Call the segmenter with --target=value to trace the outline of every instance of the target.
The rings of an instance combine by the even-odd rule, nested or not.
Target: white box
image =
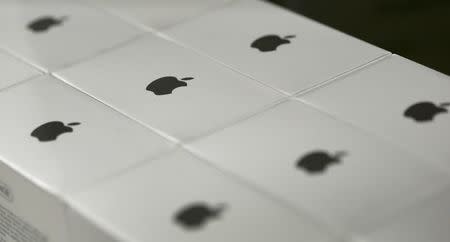
[[[69,241],[66,213],[67,205],[65,201],[66,195],[89,187],[98,182],[125,171],[150,158],[168,152],[173,148],[173,144],[162,137],[109,108],[62,82],[49,76],[43,76],[17,85],[2,92],[0,96],[0,109],[3,115],[0,124],[0,214],[0,242],[65,242]],[[34,129],[38,127],[49,127],[48,121],[63,132],[59,136],[53,137],[48,130]],[[76,126],[65,125],[63,123],[71,123]],[[81,124],[75,125],[74,121]],[[47,126],[41,126],[44,122]]]
[[[74,242],[141,241],[215,241],[270,242],[280,238],[287,242],[296,241],[300,238],[313,242],[337,242],[337,236],[325,226],[300,210],[287,207],[271,196],[214,167],[211,162],[203,160],[177,147],[174,143],[61,81],[51,76],[45,75],[4,90],[0,96],[0,111],[3,115],[0,121],[0,199],[0,242]]]

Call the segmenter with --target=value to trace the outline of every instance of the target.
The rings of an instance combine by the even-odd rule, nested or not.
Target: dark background
[[[450,0],[269,0],[271,1],[320,22],[370,43],[442,72],[450,76]]]

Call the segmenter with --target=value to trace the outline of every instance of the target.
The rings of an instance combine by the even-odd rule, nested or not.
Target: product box
[[[172,0],[153,16],[137,5],[120,8],[124,1],[102,1],[97,4],[65,5],[61,1],[45,0],[46,4],[27,4],[26,0],[3,0],[0,6],[0,68],[8,69],[0,75],[0,242],[357,242],[448,242],[450,218],[449,133],[450,82],[448,77],[304,17],[259,0],[193,0],[193,6],[184,1],[175,12],[176,17],[163,17],[178,0]],[[166,1],[141,1],[163,6]]]
[[[76,90],[59,80],[46,74],[2,91],[0,97],[0,108],[3,113],[0,142],[2,148],[0,154],[1,159],[0,180],[1,190],[0,203],[2,207],[1,235],[8,241],[69,241],[66,213],[68,204],[66,200],[67,195],[86,188],[102,180],[121,172],[143,161],[173,148],[173,143],[115,111],[106,107],[99,102]]]

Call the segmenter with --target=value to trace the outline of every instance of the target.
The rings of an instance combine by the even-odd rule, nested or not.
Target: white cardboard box
[[[264,84],[290,96],[279,106],[286,107],[270,121],[258,122],[258,115],[253,118],[259,126],[246,127],[244,122],[237,122],[236,126],[217,133],[219,142],[210,142],[215,137],[189,145],[172,142],[153,131],[155,127],[145,127],[124,112],[118,112],[101,102],[98,94],[84,93],[55,78],[53,73],[19,83],[0,92],[0,242],[204,242],[348,242],[357,237],[354,228],[365,224],[352,218],[348,231],[340,232],[331,223],[344,224],[338,216],[330,223],[317,213],[333,214],[319,207],[334,209],[334,204],[326,201],[314,203],[314,198],[327,197],[310,189],[310,210],[300,203],[293,204],[294,198],[302,199],[301,195],[292,196],[277,186],[290,180],[267,162],[262,167],[267,174],[241,175],[231,169],[221,169],[220,163],[254,171],[248,161],[271,161],[286,157],[286,167],[294,168],[294,160],[307,151],[297,139],[307,131],[294,136],[285,134],[302,123],[304,116],[293,113],[300,100],[286,100],[296,94],[359,68],[359,74],[376,70],[376,65],[366,66],[369,62],[378,61],[378,67],[395,59],[389,53],[309,20],[257,1],[241,0],[164,31],[164,35],[210,57],[211,63],[218,65],[218,61],[250,78],[236,79],[250,85]],[[26,8],[29,14],[23,15],[21,11],[9,11],[2,26],[9,34],[1,35],[8,51],[43,69],[52,71],[99,53],[105,47],[124,43],[144,34],[141,30],[104,12],[85,8],[56,8],[57,16],[72,13],[73,21],[66,24],[70,29],[57,28],[48,36],[33,35],[22,28],[30,21],[49,10],[45,6],[38,9]],[[449,188],[450,176],[429,163],[396,157],[405,157],[400,150],[392,150],[389,143],[381,146],[355,131],[354,135],[342,139],[348,143],[358,142],[358,148],[351,161],[369,175],[359,177],[376,188],[377,182],[366,178],[381,165],[370,158],[367,166],[358,158],[374,144],[383,155],[394,154],[382,162],[411,162],[398,180],[394,173],[380,173],[379,179],[385,179],[385,190],[371,192],[380,199],[354,203],[361,208],[355,216],[383,216],[385,228],[373,228],[376,232],[366,235],[370,239],[409,238],[406,232],[410,226],[424,228],[429,232],[434,230],[408,221],[436,215],[437,224],[446,225],[447,217],[439,215],[448,195],[442,201],[428,205],[431,209],[389,222],[390,216],[423,207],[417,205],[423,199],[439,199],[438,193]],[[323,130],[337,129],[339,133],[350,130],[342,122],[320,117],[326,107],[314,103],[313,93],[297,99],[315,104],[320,110],[298,109],[310,116],[309,128],[322,124]],[[261,36],[274,33],[285,36],[297,34],[289,47],[264,55],[251,46]],[[366,206],[375,203],[384,205],[382,194],[389,192],[398,205],[386,204],[385,214]],[[67,37],[79,48],[71,48],[69,55],[55,49],[55,43],[64,43]],[[56,136],[38,129],[43,125],[55,125],[63,130],[63,134]],[[351,172],[327,182],[344,191],[349,187],[339,184]],[[292,173],[292,183],[305,184],[306,174]],[[344,142],[329,140],[325,145],[337,151]],[[275,183],[272,193],[263,183],[276,178],[283,182]],[[267,125],[285,116],[288,125]],[[239,36],[226,41],[220,48],[210,40],[227,40],[229,36]],[[308,135],[314,141],[321,141],[325,132]],[[88,26],[86,36],[69,37]],[[428,242],[439,242],[442,234],[427,237]],[[226,146],[244,151],[224,154]],[[317,100],[323,100],[325,87],[317,91]],[[88,46],[81,44],[86,37],[97,44]],[[282,148],[284,137],[291,137],[292,142]],[[247,9],[258,9],[257,13],[248,18]],[[401,194],[419,187],[423,189],[414,194]],[[355,200],[372,199],[366,192]],[[21,9],[22,5],[12,4],[8,10]],[[343,207],[353,211],[358,211],[342,201]],[[265,142],[261,134],[267,134],[271,142]],[[224,67],[224,74],[237,75]],[[267,145],[267,149],[256,147],[257,143]],[[389,183],[404,189],[390,189]],[[195,154],[190,153],[182,147],[190,147]],[[238,164],[243,157],[248,165]],[[291,186],[293,193],[301,186]],[[330,200],[343,195],[337,192]],[[269,22],[265,16],[278,19]],[[237,35],[229,31],[236,27]],[[338,208],[339,214],[349,215]],[[303,75],[299,80],[296,70]],[[415,187],[411,179],[420,184]],[[246,18],[252,21],[241,24]],[[228,139],[230,133],[236,140]],[[317,142],[319,148],[325,144]],[[201,151],[203,144],[207,151]]]
[[[109,180],[100,183],[81,192],[66,193],[58,197],[3,165],[1,170],[2,188],[6,187],[8,192],[2,189],[2,195],[13,194],[14,198],[6,201],[2,198],[0,205],[1,224],[0,231],[1,241],[10,242],[22,241],[27,242],[67,242],[71,241],[96,242],[128,241],[132,242],[143,241],[211,241],[266,242],[279,240],[284,241],[339,242],[343,240],[307,214],[293,211],[266,196],[261,192],[232,179],[226,174],[202,160],[185,151],[179,150],[142,164],[138,167]],[[208,215],[203,224],[188,227],[177,219],[182,212],[199,205],[207,206],[211,209],[222,207],[219,215]],[[12,239],[14,233],[21,239]],[[170,172],[179,167],[179,172]]]
[[[17,85],[2,92],[0,96],[0,109],[3,114],[0,127],[0,202],[0,242],[69,242],[66,212],[67,206],[65,200],[68,194],[76,192],[124,171],[150,158],[170,151],[173,147],[172,143],[155,133],[82,93],[72,88],[63,82],[49,76],[44,76]],[[47,121],[55,125],[59,136],[52,137],[51,133],[54,129],[39,129],[35,127],[49,127]],[[79,125],[71,126],[63,123],[79,122]],[[62,123],[55,123],[56,119]],[[44,122],[47,126],[41,126]]]
[[[18,84],[0,94],[0,109],[4,116],[0,122],[0,220],[0,242],[46,242],[169,241],[204,241],[269,242],[278,240],[293,242],[302,239],[313,242],[338,242],[338,236],[314,218],[298,209],[293,209],[260,190],[215,167],[211,163],[180,149],[168,140],[61,81],[47,75]]]

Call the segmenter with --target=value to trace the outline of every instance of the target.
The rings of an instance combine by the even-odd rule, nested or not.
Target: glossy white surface
[[[242,117],[257,111],[283,97],[279,93],[258,83],[191,51],[153,35],[149,35],[122,48],[57,73],[63,79],[69,83],[133,118],[165,134],[183,140],[199,136],[233,122]],[[145,90],[149,84],[158,79],[167,76],[171,76],[181,79],[189,76],[194,79],[185,81],[187,86],[182,86],[173,90],[171,94],[157,95],[153,92]]]
[[[327,231],[315,224],[308,218],[281,207],[260,194],[233,180],[214,168],[184,151],[177,152],[156,160],[150,161],[145,165],[113,180],[99,185],[86,191],[71,197],[71,201],[79,208],[97,218],[116,233],[124,235],[132,241],[147,241],[151,238],[157,241],[183,241],[248,242],[299,241],[322,242],[337,241]],[[204,203],[214,208],[221,204],[226,205],[218,217],[210,219],[199,228],[188,230],[174,222],[174,217],[179,211],[193,203]]]
[[[1,2],[0,13],[0,45],[20,56],[24,59],[46,70],[54,70],[82,60],[90,57],[100,52],[115,46],[133,38],[141,32],[138,29],[117,18],[98,10],[86,6],[74,1],[68,1],[46,0],[42,1],[10,0],[5,0]],[[65,19],[60,24],[51,25],[46,31],[36,32],[30,30],[27,26],[44,17],[52,17],[57,20]]]
[[[49,239],[44,242],[226,242],[449,242],[450,162],[450,78],[446,76],[298,15],[257,0],[0,0],[0,203]],[[223,204],[228,205],[220,216],[196,230],[188,231],[173,222],[175,213],[188,204],[203,202],[213,207]],[[417,122],[403,114],[412,104],[424,101],[441,105],[439,114],[427,122]],[[0,213],[0,242],[16,241],[6,235],[3,209]],[[271,52],[271,37],[256,41],[265,35],[279,35],[284,43]],[[327,155],[339,158],[322,171],[316,171]],[[46,29],[47,17],[63,21]],[[52,135],[53,128],[67,131],[59,136]],[[170,82],[180,86],[176,89],[168,88]],[[420,115],[428,113],[424,105]]]
[[[165,33],[175,39],[202,52],[247,75],[290,94],[303,90],[328,80],[340,74],[365,64],[387,53],[383,50],[321,25],[306,18],[278,8],[270,4],[255,0],[235,1],[225,7],[168,29]],[[293,35],[297,36],[288,40],[292,43],[279,46],[276,51],[263,52],[251,47],[252,42],[265,35],[278,35],[282,37]]]
[[[349,233],[363,233],[387,222],[391,216],[404,208],[429,196],[449,184],[449,178],[438,170],[421,163],[413,158],[334,119],[297,101],[290,101],[258,115],[246,121],[212,135],[187,147],[212,162],[222,169],[225,169],[289,202],[299,210],[303,210],[327,223],[338,231]],[[298,162],[312,152],[323,151],[333,156],[339,152],[345,152],[337,163],[333,163],[322,172],[312,173],[296,166]],[[323,159],[313,159],[312,163],[328,162]]]
[[[98,6],[126,20],[134,23],[138,25],[142,25],[147,28],[158,30],[167,28],[203,14],[213,9],[220,8],[233,0],[150,0],[129,0],[125,1],[121,0],[98,0],[94,1],[90,0],[83,0],[86,2],[95,6]]]
[[[171,146],[168,141],[132,121],[120,114],[107,108],[102,104],[75,90],[61,81],[47,76],[29,81],[2,92],[0,96],[0,111],[2,115],[0,122],[0,158],[37,182],[53,190],[65,192],[78,189],[119,172],[135,164],[155,155],[168,150]],[[79,121],[80,125],[71,127],[73,131],[62,134],[52,141],[41,142],[30,134],[38,127],[50,121],[60,121],[66,124]]]
[[[0,64],[1,68],[0,79],[0,90],[15,84],[16,83],[26,80],[35,76],[39,75],[40,73],[39,71],[14,57],[0,50]]]
[[[449,228],[450,220],[450,191],[445,191],[447,192],[434,197],[426,202],[406,211],[397,217],[393,222],[389,223],[368,236],[367,239],[374,242],[421,242],[425,241],[432,242],[446,242],[450,237],[450,232]]]
[[[425,161],[442,165],[450,170],[450,115],[448,111],[437,114],[432,121],[424,122],[418,122],[404,115],[405,111],[414,104],[423,101],[432,102],[437,105],[450,102],[450,77],[398,56],[393,56],[352,74],[329,85],[307,94],[299,98],[329,113],[338,118],[349,122],[387,140],[389,142],[403,148],[407,151],[416,155]]]

